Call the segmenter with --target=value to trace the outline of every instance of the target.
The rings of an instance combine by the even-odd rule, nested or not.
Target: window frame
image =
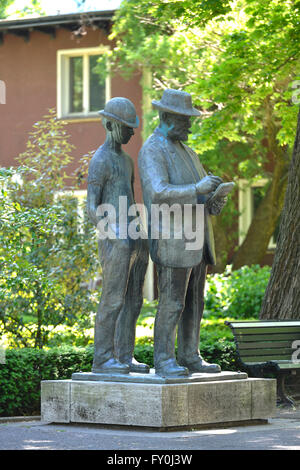
[[[251,223],[252,219],[252,210],[253,204],[252,193],[251,189],[253,188],[266,186],[265,185],[270,181],[266,178],[262,178],[250,184],[248,180],[240,179],[238,183],[239,193],[238,207],[239,209],[239,245],[240,247],[244,240]],[[273,236],[272,236],[269,242],[268,250],[274,251],[276,247],[276,243]]]
[[[94,55],[100,55],[109,50],[108,46],[99,45],[101,46],[88,48],[66,49],[57,51],[57,117],[65,119],[74,119],[79,118],[83,119],[92,117],[99,118],[98,111],[89,111],[89,101],[90,97],[89,80],[89,56]],[[69,59],[72,57],[83,57],[83,112],[70,112],[70,63]],[[105,89],[105,103],[111,98],[111,79],[109,74],[106,78]]]

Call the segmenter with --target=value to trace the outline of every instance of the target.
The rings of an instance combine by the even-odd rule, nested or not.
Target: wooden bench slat
[[[258,328],[281,327],[292,327],[290,326],[300,327],[300,321],[296,321],[290,320],[292,321],[251,321],[229,322],[225,322],[226,324],[235,328],[260,327]]]
[[[240,334],[236,334],[234,335],[238,341],[239,342],[243,343],[244,342],[250,342],[269,341],[286,340],[286,341],[290,340],[292,341],[298,339],[300,340],[300,334],[294,335],[296,334],[290,333],[281,333],[277,334],[258,334],[254,335]]]
[[[262,357],[271,356],[276,358],[279,360],[286,359],[292,362],[292,355],[293,351],[291,350],[284,350],[278,351],[277,349],[274,353],[273,350],[257,350],[255,354],[255,350],[246,350],[244,351],[240,351],[240,355],[242,359],[245,357]]]
[[[283,360],[283,359],[287,360],[291,360],[291,356],[289,355],[279,355],[281,356],[275,355],[266,355],[258,356],[260,355],[256,356],[246,356],[242,357],[243,361],[243,362],[247,363],[249,362],[253,363],[262,362],[274,361],[276,362],[279,360]]]
[[[257,327],[241,328],[234,328],[234,333],[239,334],[264,334],[281,333],[285,332],[287,333],[300,334],[300,326],[290,327],[286,326],[288,327],[277,327],[261,328]]]
[[[292,349],[292,342],[294,341],[284,341],[286,340],[280,341],[267,341],[263,340],[265,341],[247,342],[243,342],[239,343],[238,347],[240,350],[251,349],[264,349],[283,348],[288,348]]]
[[[284,370],[285,369],[300,369],[300,363],[290,363],[286,364],[284,363],[280,363],[280,361],[278,361],[278,364],[279,368]]]
[[[275,360],[273,361],[272,359],[268,361],[257,361],[253,362],[251,361],[243,362],[247,365],[260,364],[264,364],[267,362],[273,362],[282,370],[287,370],[300,369],[300,363],[294,363],[288,360]]]
[[[276,348],[272,349],[268,348],[269,349],[254,349],[240,350],[240,355],[242,358],[246,356],[262,356],[271,355],[275,357],[279,356],[288,355],[289,355],[289,359],[292,360],[292,355],[294,351],[293,349],[289,348],[284,348],[280,349]]]

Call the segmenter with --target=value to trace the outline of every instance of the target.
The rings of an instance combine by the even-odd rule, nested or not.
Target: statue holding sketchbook
[[[201,356],[199,350],[200,327],[204,304],[204,289],[207,270],[207,266],[216,264],[211,215],[218,215],[226,203],[226,196],[235,183],[223,183],[220,177],[206,173],[198,157],[193,150],[184,144],[190,131],[192,117],[201,115],[199,111],[192,106],[191,96],[185,92],[166,88],[160,101],[152,101],[153,106],[159,111],[160,124],[144,144],[140,152],[138,161],[144,200],[148,215],[148,233],[152,224],[150,207],[154,204],[182,205],[182,225],[186,223],[184,205],[195,207],[199,204],[204,206],[203,225],[195,228],[204,230],[204,243],[196,249],[187,249],[184,238],[178,239],[152,239],[148,236],[150,255],[156,266],[158,277],[159,303],[155,321],[154,334],[154,362],[156,374],[163,376],[185,376],[192,373],[216,373],[222,371],[217,364],[208,364]],[[175,355],[175,334],[178,326],[177,340],[178,344],[177,361]]]

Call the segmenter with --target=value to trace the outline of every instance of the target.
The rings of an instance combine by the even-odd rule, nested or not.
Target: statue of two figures
[[[114,374],[149,373],[149,366],[137,362],[133,355],[134,351],[136,322],[142,306],[144,280],[150,255],[156,266],[158,281],[159,299],[154,328],[154,365],[156,374],[163,377],[183,377],[193,373],[217,373],[221,371],[219,365],[207,363],[201,356],[199,349],[200,327],[204,304],[204,290],[207,266],[215,264],[215,254],[211,215],[218,215],[226,203],[226,195],[231,189],[232,183],[223,183],[220,177],[206,173],[197,155],[185,144],[191,127],[191,117],[201,115],[193,106],[190,94],[182,91],[166,89],[161,100],[151,102],[159,113],[159,125],[141,148],[138,160],[148,232],[144,231],[141,223],[131,209],[135,207],[134,190],[134,166],[131,158],[121,146],[128,143],[139,123],[134,106],[128,99],[119,97],[111,99],[100,113],[106,132],[106,141],[96,152],[89,165],[87,207],[89,216],[98,230],[98,245],[103,277],[102,293],[95,323],[95,330],[93,372]],[[169,217],[173,224],[166,237],[163,222],[152,208],[175,208],[180,217]],[[191,238],[185,229],[189,224],[196,228],[195,234],[201,233],[200,242],[191,248],[186,242]],[[109,208],[113,208],[114,219],[108,216]],[[174,352],[177,331],[177,358]]]

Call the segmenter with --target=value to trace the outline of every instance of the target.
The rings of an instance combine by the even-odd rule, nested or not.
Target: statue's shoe
[[[182,367],[177,364],[176,360],[172,358],[172,359],[167,360],[162,362],[155,367],[155,373],[160,376],[163,377],[178,377],[187,376],[189,375],[189,371],[186,367]]]
[[[116,359],[114,358],[110,358],[110,359],[104,362],[99,365],[97,363],[93,364],[93,366],[92,370],[94,373],[121,374],[128,374],[130,370],[129,365],[127,364],[122,363]]]
[[[149,365],[142,363],[138,362],[133,357],[131,361],[127,363],[131,372],[139,373],[143,373],[145,374],[150,372],[150,368]]]
[[[220,373],[221,371],[221,367],[217,364],[211,364],[205,361],[203,358],[199,357],[196,361],[191,362],[183,360],[178,361],[181,366],[187,367],[190,373]]]

